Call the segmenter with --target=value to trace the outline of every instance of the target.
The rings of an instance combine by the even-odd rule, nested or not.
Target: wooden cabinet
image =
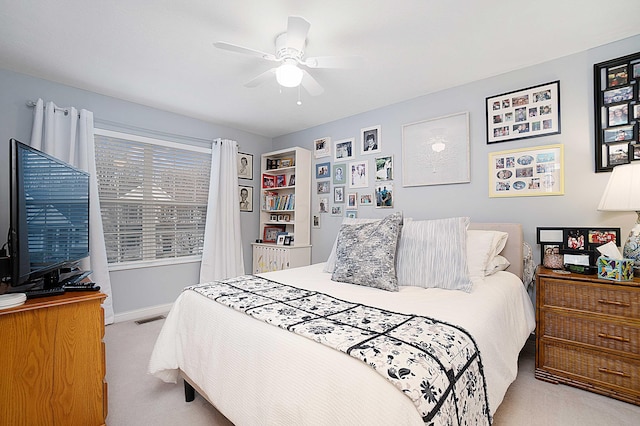
[[[259,234],[263,242],[253,244],[253,273],[265,272],[309,265],[311,261],[310,228],[311,178],[311,151],[297,147],[262,154],[261,159],[260,223]],[[277,244],[273,237],[280,231],[285,232],[294,238],[290,245]]]
[[[559,274],[540,266],[537,273],[536,314],[537,325],[536,334],[536,378],[554,383],[562,383],[640,405],[640,279],[636,278],[630,282],[617,282],[598,279],[596,275]]]
[[[107,414],[107,386],[105,379],[104,315],[101,304],[106,296],[98,292],[70,292],[63,295],[33,299],[20,306],[0,311],[0,425],[104,425]]]

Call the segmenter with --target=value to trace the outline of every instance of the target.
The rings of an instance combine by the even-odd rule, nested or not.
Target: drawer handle
[[[630,339],[619,336],[614,336],[603,333],[598,333],[598,335],[599,337],[609,339],[618,341],[623,342],[630,342]]]
[[[599,299],[598,302],[598,303],[602,304],[618,306],[623,307],[630,307],[630,305],[631,304],[617,301],[611,301],[603,299]]]
[[[606,368],[602,367],[601,366],[598,370],[599,372],[609,374],[616,375],[622,377],[629,377],[631,376],[623,372],[619,371],[610,370]]]

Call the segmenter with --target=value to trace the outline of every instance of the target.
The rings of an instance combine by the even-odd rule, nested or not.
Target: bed
[[[324,425],[328,424],[405,425],[448,424],[451,409],[438,408],[427,418],[407,392],[375,370],[371,364],[334,348],[253,317],[192,290],[185,290],[175,302],[159,336],[149,363],[149,372],[164,381],[175,383],[182,377],[187,391],[194,389],[236,425]],[[470,277],[472,285],[469,291],[401,285],[394,291],[333,281],[334,274],[326,263],[261,274],[265,280],[351,302],[370,308],[437,320],[469,333],[477,347],[484,382],[486,419],[482,420],[488,424],[517,373],[517,356],[535,327],[534,309],[523,285],[522,232],[519,224],[476,224],[470,224],[469,229],[483,234],[484,242],[491,240],[490,234],[509,234],[503,245],[496,245],[494,236],[490,249],[483,249],[481,268],[486,268],[495,259],[501,259],[498,271]],[[451,233],[441,222],[416,220],[416,224],[426,222],[449,242]],[[397,246],[398,257],[392,260],[400,272],[402,242],[411,222],[405,220]],[[438,246],[438,238],[423,233],[417,242]],[[347,223],[343,225],[331,255],[345,247],[340,238]],[[464,229],[468,250],[473,250],[467,227],[468,217]],[[467,252],[463,256],[469,261],[464,267],[471,272],[472,255]],[[470,424],[476,423],[475,418],[456,413]],[[415,252],[404,247],[405,261]],[[411,269],[421,266],[408,260]]]

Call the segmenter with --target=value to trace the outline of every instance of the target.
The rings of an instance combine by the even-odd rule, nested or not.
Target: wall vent
[[[135,321],[136,324],[140,325],[151,322],[163,319],[166,317],[163,315],[159,315],[157,316],[151,317]]]

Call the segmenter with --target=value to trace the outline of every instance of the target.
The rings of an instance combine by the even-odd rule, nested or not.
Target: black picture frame
[[[632,155],[629,154],[634,150],[629,142],[620,142],[618,143],[611,143],[606,146],[607,150],[608,162],[611,166],[630,163]]]
[[[253,155],[248,153],[237,152],[237,170],[238,178],[241,179],[253,180]]]
[[[595,172],[608,172],[618,165],[640,160],[635,154],[637,151],[636,147],[640,142],[638,136],[640,121],[640,51],[632,54],[594,64],[594,87],[595,165]],[[608,146],[623,141],[628,143],[626,160],[620,155],[614,155],[613,151],[619,149],[621,145]]]
[[[620,235],[620,228],[582,227],[536,227],[537,242],[540,246],[540,261],[544,258],[545,250],[549,248],[558,248],[560,253],[564,255],[582,255],[589,256],[590,264],[594,265],[599,253],[596,248],[611,241],[620,247],[622,243]],[[577,246],[569,242],[569,236],[573,236],[580,241]]]
[[[555,81],[493,96],[487,97],[485,102],[486,110],[486,128],[487,144],[551,135],[561,133],[560,94],[560,80]]]

